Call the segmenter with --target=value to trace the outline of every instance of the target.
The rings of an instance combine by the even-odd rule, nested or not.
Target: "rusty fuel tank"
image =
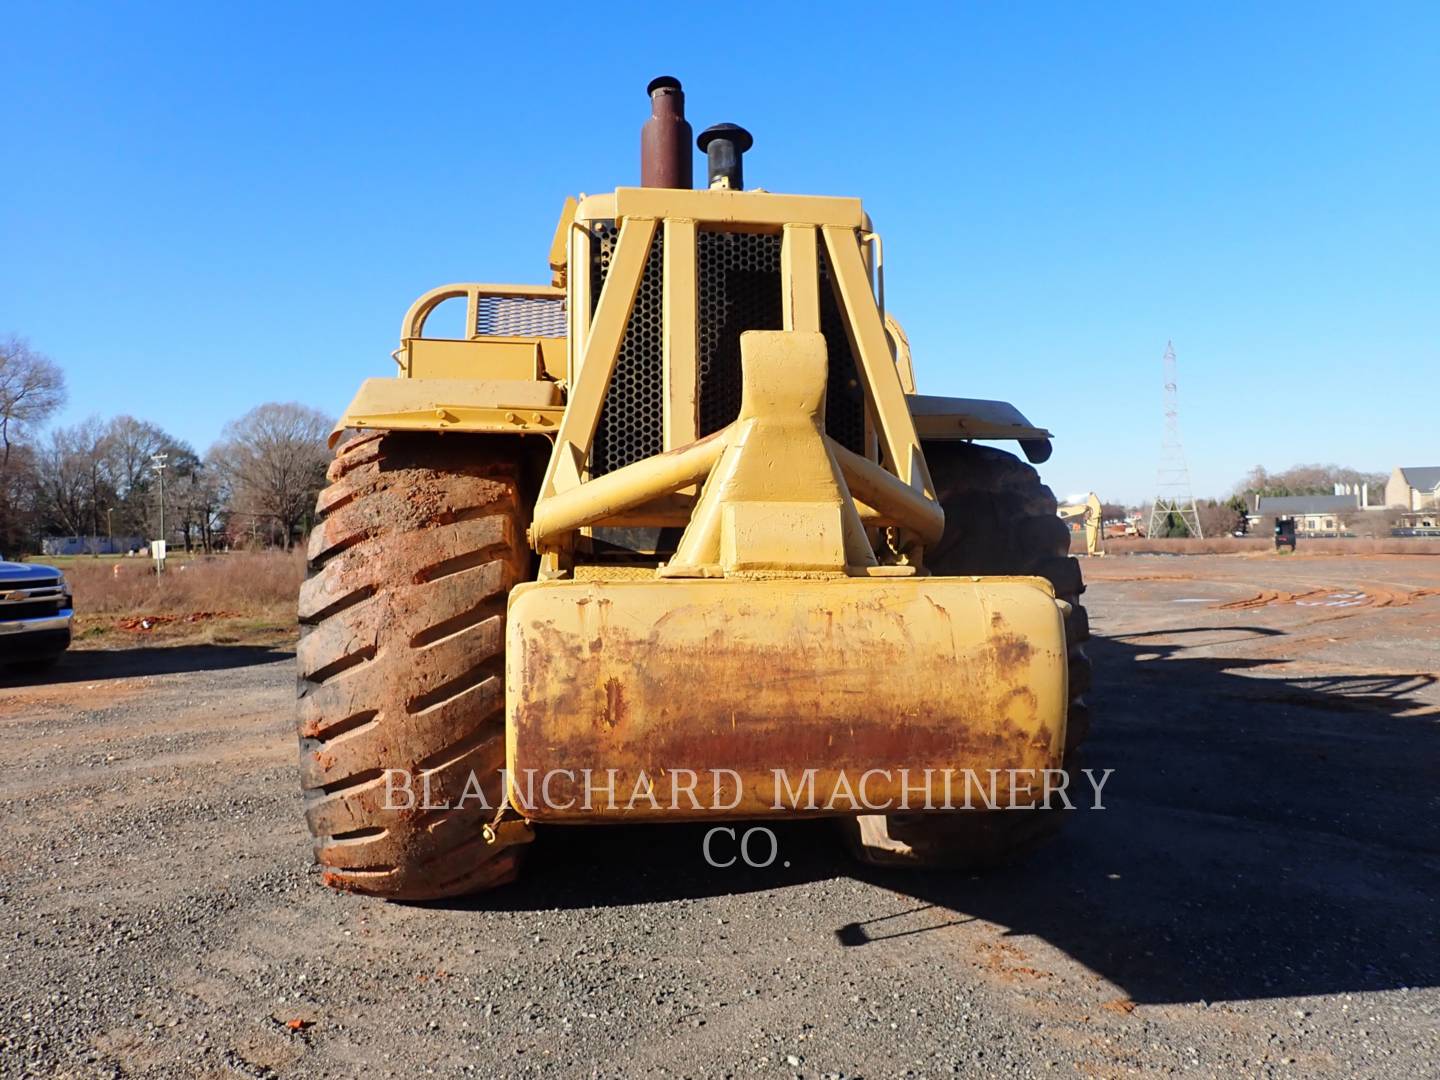
[[[1037,578],[929,578],[552,582],[522,584],[511,593],[506,647],[507,753],[511,802],[527,817],[545,822],[779,817],[903,805],[929,777],[934,810],[945,796],[945,770],[954,777],[1000,771],[998,797],[1030,801],[1006,777],[1058,768],[1064,751],[1067,672],[1062,614],[1048,582]],[[828,796],[846,787],[865,802],[854,805]],[[814,788],[819,801],[789,798],[799,788]]]

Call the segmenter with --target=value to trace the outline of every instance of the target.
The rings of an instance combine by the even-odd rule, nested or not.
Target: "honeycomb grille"
[[[742,382],[739,340],[742,331],[781,329],[783,319],[780,264],[781,236],[701,230],[697,231],[697,282],[699,435],[706,436],[734,422],[740,411]]]
[[[865,401],[856,363],[832,278],[826,252],[822,242],[818,250],[821,329],[826,341],[829,358],[826,400],[826,432],[837,442],[853,452],[863,454],[865,450]]]
[[[663,386],[662,315],[663,235],[658,229],[645,263],[643,274],[602,408],[590,456],[590,475],[600,476],[638,460],[663,452]],[[618,233],[613,223],[601,223],[594,228],[591,259],[592,315],[608,273]]]
[[[697,231],[698,406],[699,434],[707,435],[724,428],[738,417],[742,385],[739,340],[744,331],[783,328],[780,235]],[[646,261],[640,286],[601,412],[590,457],[590,474],[595,477],[663,451],[663,233],[657,231]],[[849,450],[865,452],[865,402],[853,353],[823,247],[819,250],[821,327],[829,354],[826,411],[826,432]],[[611,221],[593,225],[590,267],[592,317],[610,268],[619,231]]]
[[[566,323],[563,298],[487,296],[479,296],[475,332],[479,336],[523,336],[557,338],[566,337]]]

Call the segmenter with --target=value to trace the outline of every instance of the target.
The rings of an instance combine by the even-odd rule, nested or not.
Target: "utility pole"
[[[159,541],[161,554],[156,558],[156,565],[157,573],[163,573],[165,542],[165,530],[164,471],[169,453],[163,451],[152,455],[153,467],[157,475],[159,484]]]
[[[1178,515],[1194,538],[1203,538],[1198,513],[1191,486],[1187,462],[1182,448],[1178,415],[1177,362],[1172,342],[1168,342],[1163,360],[1165,428],[1159,465],[1157,470],[1156,497],[1150,516],[1147,535],[1153,537],[1167,526],[1171,514]]]

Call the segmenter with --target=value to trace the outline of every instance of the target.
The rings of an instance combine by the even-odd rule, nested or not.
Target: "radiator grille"
[[[27,576],[8,580],[0,580],[0,595],[19,590],[54,590],[58,593],[60,589],[60,578],[55,576],[44,578]]]
[[[663,378],[662,315],[663,233],[658,229],[647,257],[641,281],[602,408],[590,456],[589,466],[592,477],[602,475],[638,460],[663,452]],[[591,265],[592,316],[608,273],[618,233],[613,223],[599,223],[593,230]]]
[[[734,422],[740,410],[742,384],[739,341],[742,331],[781,329],[783,317],[780,272],[781,236],[701,230],[697,232],[697,281],[699,434],[704,437]]]
[[[826,341],[829,358],[826,400],[826,432],[838,443],[856,453],[865,453],[865,406],[864,393],[831,273],[823,241],[818,247],[821,329]]]
[[[479,296],[475,332],[479,336],[521,336],[559,338],[566,336],[566,323],[563,298],[486,296]]]
[[[32,600],[6,603],[0,606],[0,620],[24,619],[54,616],[61,610],[62,599],[54,599]]]

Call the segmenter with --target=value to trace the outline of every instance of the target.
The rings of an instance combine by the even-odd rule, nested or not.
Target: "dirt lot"
[[[1076,810],[1063,840],[1026,863],[983,878],[859,872],[822,824],[778,829],[781,860],[768,870],[710,869],[701,858],[700,830],[679,826],[547,832],[536,845],[523,882],[484,899],[431,907],[386,905],[324,890],[309,871],[291,739],[292,658],[287,649],[231,644],[73,652],[47,685],[0,684],[0,816],[6,842],[0,857],[0,1073],[90,1076],[535,1075],[632,1076],[1263,1075],[1432,1076],[1440,1056],[1440,727],[1440,557],[1135,556],[1088,561],[1098,683],[1088,765],[1114,769],[1102,812]]]

